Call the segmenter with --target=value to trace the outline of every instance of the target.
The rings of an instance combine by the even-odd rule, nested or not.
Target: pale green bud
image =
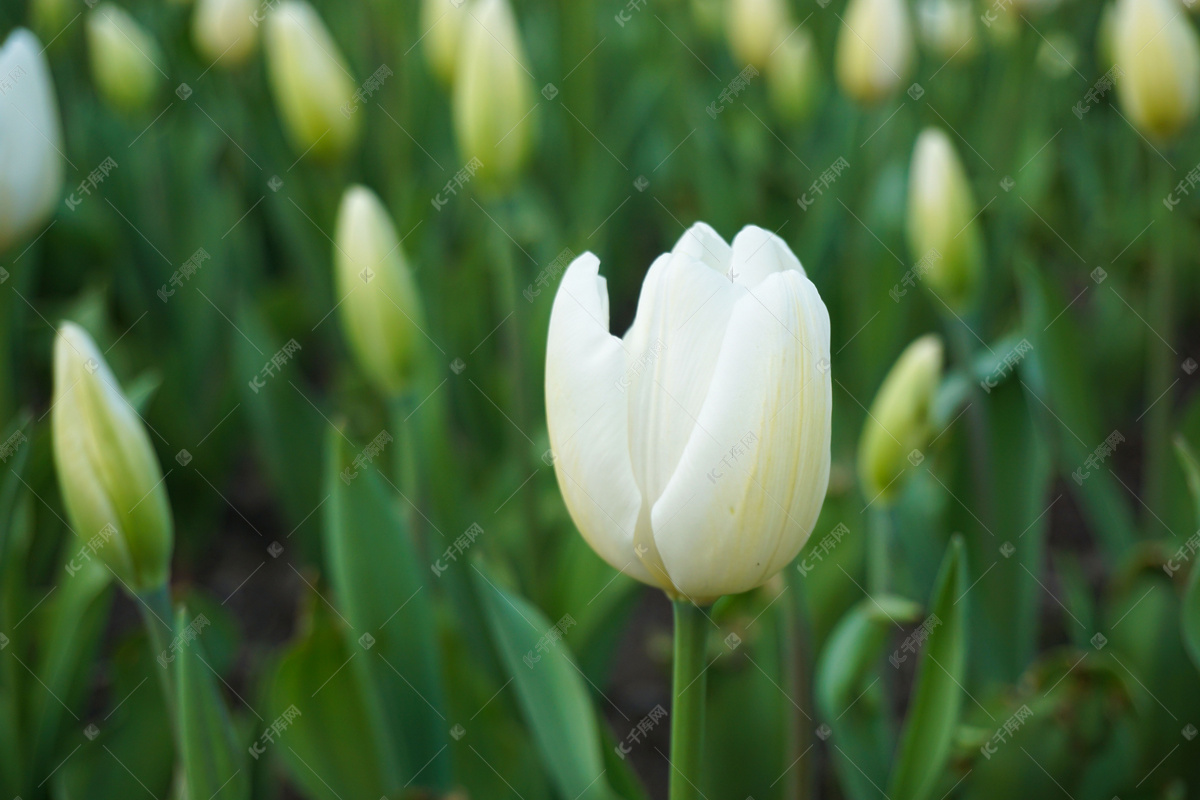
[[[421,16],[422,29],[425,33],[422,42],[427,62],[436,78],[447,86],[452,86],[455,73],[464,24],[469,21],[466,0],[423,0]]]
[[[897,478],[907,469],[920,463],[931,435],[930,409],[942,377],[943,359],[943,343],[936,334],[927,334],[912,342],[903,352],[886,377],[872,405],[862,431],[858,451],[858,470],[864,493],[870,500],[881,499],[886,502],[896,496],[902,484]]]
[[[360,115],[344,113],[353,100],[356,87],[339,48],[313,7],[304,0],[284,0],[267,16],[265,36],[266,58],[271,88],[289,139],[297,152],[308,153],[317,158],[335,158],[351,147],[357,139]]]
[[[1116,80],[1118,96],[1130,120],[1145,133],[1160,140],[1172,137],[1194,118],[1200,105],[1200,44],[1189,20],[1172,0],[1118,0],[1113,27],[1115,63],[1124,73]]]
[[[794,122],[804,118],[812,110],[820,83],[820,68],[812,35],[805,27],[797,30],[779,44],[768,60],[765,76],[769,100],[776,111],[782,118]]]
[[[977,207],[965,172],[950,138],[940,129],[926,128],[918,138],[911,162],[908,193],[907,228],[911,257],[926,266],[923,281],[940,299],[954,309],[962,308],[972,299],[980,281],[984,251],[982,233],[976,216]]]
[[[969,0],[921,0],[916,7],[918,30],[923,45],[942,59],[966,60],[977,51],[977,40],[975,36],[976,11]]]
[[[0,76],[8,76],[9,87],[0,98],[0,255],[20,240],[35,235],[51,214],[59,199],[63,181],[62,132],[51,73],[40,41],[27,29],[16,29],[0,48]]]
[[[772,54],[794,27],[790,22],[786,6],[782,0],[730,0],[727,9],[727,27],[730,47],[736,64],[748,64],[761,71],[765,69]]]
[[[260,4],[258,0],[197,0],[193,14],[192,37],[197,51],[207,62],[230,68],[242,64],[254,51],[257,43],[258,29],[255,16]]]
[[[533,131],[532,111],[535,105],[532,95],[531,76],[524,65],[527,61],[509,0],[477,0],[471,7],[462,35],[453,96],[453,118],[460,151],[464,159],[478,158],[483,165],[478,172],[491,184],[501,186],[509,184],[519,172],[527,157]]]
[[[160,466],[142,420],[123,395],[114,376],[91,337],[78,325],[64,322],[55,341],[52,422],[53,452],[63,501],[72,528],[84,542],[96,542],[96,553],[131,590],[140,593],[163,586],[168,578],[173,541],[173,522]]]
[[[165,57],[150,33],[123,9],[110,3],[101,3],[88,14],[87,33],[91,69],[94,81],[101,95],[116,108],[127,113],[143,110],[154,97],[164,76]]]
[[[406,386],[416,367],[424,325],[420,298],[391,219],[377,195],[368,188],[356,185],[347,189],[341,202],[336,225],[334,254],[336,291],[340,301],[338,309],[344,331],[352,351],[365,372],[384,394],[395,394]]]
[[[53,40],[61,33],[77,12],[75,8],[77,4],[74,0],[33,0],[30,6],[30,14],[31,26],[38,35],[44,39]],[[52,43],[57,44],[62,38]]]
[[[862,103],[873,103],[894,92],[905,82],[913,61],[913,34],[904,0],[850,0],[837,41],[836,65],[839,84],[846,94]]]

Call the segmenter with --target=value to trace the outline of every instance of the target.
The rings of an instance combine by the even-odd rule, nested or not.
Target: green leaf
[[[888,794],[892,800],[928,800],[947,762],[955,732],[958,728],[967,653],[966,602],[960,603],[966,586],[966,564],[962,538],[956,535],[948,547],[930,604],[933,616],[941,621],[933,626],[923,647],[918,664],[913,694],[897,752]]]
[[[177,726],[184,780],[188,798],[209,798],[213,800],[234,800],[248,798],[250,793],[250,774],[246,756],[242,750],[217,684],[217,676],[203,655],[203,645],[199,638],[187,638],[202,633],[204,623],[189,617],[187,609],[181,606],[176,615],[175,630],[176,641],[181,642],[174,663],[178,715]]]
[[[1195,667],[1200,671],[1200,568],[1193,564],[1186,585],[1181,612],[1182,638],[1190,659]],[[1200,466],[1191,447],[1182,435],[1177,435],[1174,440],[1177,454],[1185,474],[1188,488],[1196,508],[1197,524],[1200,524]]]
[[[396,499],[373,467],[355,467],[357,448],[353,451],[341,431],[330,431],[328,451],[326,522],[324,533],[327,563],[350,650],[362,652],[356,668],[364,671],[366,687],[375,701],[368,700],[380,711],[378,722],[391,744],[402,779],[441,789],[449,788],[450,770],[447,721],[431,589],[425,584],[423,562],[403,517],[397,512]]]
[[[888,720],[886,696],[877,670],[886,644],[898,625],[919,620],[920,605],[892,594],[862,599],[840,619],[830,634],[814,669],[814,694],[821,719],[832,728],[836,748],[832,752],[842,787],[854,800],[867,800],[878,796],[877,786],[886,780],[896,734]]]
[[[358,670],[344,668],[349,660],[362,660],[367,654],[350,650],[328,612],[321,606],[316,609],[306,633],[287,648],[270,678],[266,708],[270,719],[277,719],[293,704],[300,712],[274,744],[268,746],[286,767],[292,780],[303,789],[305,795],[320,800],[385,797],[388,790],[377,741],[363,721],[369,718]]]
[[[569,634],[571,623],[566,616],[558,623],[551,623],[542,612],[522,597],[498,587],[476,564],[478,591],[498,649],[512,680],[523,715],[532,732],[543,763],[563,797],[608,799],[614,796],[605,779],[596,717],[582,674],[569,653],[565,641],[554,641],[550,633],[554,629]]]

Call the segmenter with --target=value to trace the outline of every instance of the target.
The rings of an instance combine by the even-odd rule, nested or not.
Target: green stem
[[[793,572],[787,578],[792,597],[783,603],[779,619],[781,627],[780,645],[781,649],[781,666],[790,696],[803,706],[813,707],[810,692],[810,665],[806,656],[811,650],[810,645],[812,638],[808,623],[809,617],[807,599],[802,581]],[[788,770],[782,796],[794,800],[805,800],[813,796],[813,759],[804,755],[809,751],[811,740],[810,727],[801,720],[802,710],[785,707],[787,717],[785,731],[785,764],[791,763],[794,753],[798,763]]]
[[[699,787],[705,718],[706,670],[705,656],[708,619],[704,610],[686,600],[674,600],[674,646],[671,748],[670,800],[694,800],[702,796]]]
[[[873,596],[878,596],[888,592],[891,576],[890,553],[892,533],[892,514],[890,505],[881,499],[876,502],[870,510],[868,518],[867,545],[867,585],[869,593]]]
[[[163,653],[169,654],[169,642],[173,632],[173,613],[168,593],[168,588],[165,583],[161,587],[138,594],[139,607],[147,633],[155,670],[159,676],[159,682],[177,740],[179,734],[177,723],[177,703],[173,671],[169,663],[165,665],[158,660]]]
[[[1175,284],[1169,211],[1164,211],[1157,199],[1168,192],[1173,182],[1166,165],[1151,170],[1152,178],[1150,182],[1160,224],[1151,266],[1148,317],[1158,335],[1147,335],[1147,350],[1146,403],[1154,403],[1147,414],[1146,427],[1145,507],[1149,510],[1162,509],[1165,495],[1164,485],[1169,463],[1169,444],[1174,395],[1170,390],[1177,355],[1171,348],[1175,324],[1174,298]]]
[[[966,410],[968,434],[972,451],[970,459],[976,497],[980,506],[980,516],[992,527],[996,524],[992,466],[990,425],[986,410],[986,397],[977,381],[972,380],[968,406]],[[974,349],[966,323],[948,322],[951,348],[960,367],[970,375]]]
[[[426,540],[428,535],[424,528],[422,516],[413,512],[411,504],[419,508],[424,506],[424,490],[417,465],[417,453],[420,448],[414,416],[419,401],[415,391],[403,390],[388,399],[389,427],[394,439],[392,456],[393,478],[396,486],[405,497],[399,498],[400,512],[414,532],[414,539],[423,555],[428,549]]]

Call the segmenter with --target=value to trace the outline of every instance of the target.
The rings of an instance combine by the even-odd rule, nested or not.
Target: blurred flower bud
[[[167,582],[174,535],[171,513],[159,463],[141,419],[122,394],[114,376],[90,336],[79,325],[63,323],[55,341],[52,434],[54,458],[64,505],[72,528],[134,593],[157,589]]]
[[[318,158],[335,158],[346,152],[356,141],[360,117],[354,113],[352,105],[356,88],[341,52],[317,13],[306,0],[284,0],[268,15],[264,37],[270,85],[288,137],[297,152],[309,153]]]
[[[911,162],[908,194],[907,227],[911,255],[925,265],[924,280],[935,294],[953,309],[960,309],[971,300],[979,284],[983,258],[983,239],[976,216],[977,209],[967,177],[952,143],[941,129],[927,128],[919,135]]]
[[[813,38],[807,28],[800,28],[781,42],[768,59],[765,75],[769,100],[778,115],[783,119],[793,122],[805,118],[812,109],[820,84],[820,70]]]
[[[849,0],[837,42],[836,65],[839,84],[844,92],[861,103],[873,103],[893,92],[906,80],[913,58],[913,44],[911,28],[904,0]]]
[[[453,116],[458,143],[463,158],[478,158],[482,163],[479,172],[490,184],[503,186],[511,182],[523,165],[529,149],[533,128],[530,113],[534,107],[530,84],[531,77],[524,65],[526,58],[509,0],[478,0],[470,8],[470,18],[464,26],[455,77]]]
[[[47,39],[53,39],[61,33],[74,15],[76,3],[72,0],[33,0],[30,6],[30,18],[32,27],[40,37]]]
[[[218,63],[227,67],[234,67],[244,63],[257,45],[258,27],[254,17],[259,5],[258,0],[197,0],[194,12],[192,33],[195,46],[199,54],[210,63]]]
[[[1115,63],[1115,48],[1116,32],[1115,28],[1116,16],[1116,4],[1112,2],[1107,2],[1102,10],[1097,28],[1095,54],[1098,68],[1106,73]]]
[[[920,0],[916,8],[918,30],[922,42],[927,49],[942,59],[967,59],[976,52],[975,27],[975,11],[969,0]]]
[[[426,58],[435,77],[446,86],[452,86],[459,53],[459,49],[464,23],[468,21],[466,0],[422,0],[421,27],[426,32],[422,41]]]
[[[405,387],[416,365],[423,323],[421,302],[391,219],[377,195],[368,188],[356,185],[347,189],[342,199],[335,231],[335,285],[341,302],[338,308],[343,328],[352,350],[363,369],[382,392],[393,395]]]
[[[772,54],[792,29],[787,10],[783,0],[729,0],[727,8],[727,27],[730,47],[736,63],[740,65],[749,64],[760,70],[765,70]]]
[[[1043,40],[1039,46],[1036,58],[1037,66],[1046,74],[1055,79],[1066,77],[1077,71],[1079,59],[1079,50],[1074,40],[1070,35],[1059,32],[1050,32]]]
[[[1200,99],[1200,46],[1191,24],[1172,0],[1118,0],[1113,27],[1115,63],[1124,73],[1116,80],[1118,96],[1131,121],[1144,132],[1159,139],[1170,138],[1194,118]]]
[[[912,342],[902,353],[886,377],[873,402],[862,431],[858,451],[858,470],[864,493],[870,501],[879,498],[886,502],[895,497],[902,485],[896,478],[911,466],[918,464],[925,458],[922,449],[926,447],[931,434],[930,408],[942,377],[943,345],[937,334],[927,334]]]
[[[0,254],[35,230],[51,213],[61,191],[64,169],[61,153],[62,135],[54,88],[48,63],[42,53],[43,48],[36,36],[26,29],[15,29],[0,49],[0,76],[6,76],[11,85],[0,103]]]
[[[117,109],[129,113],[141,110],[152,100],[164,75],[162,68],[166,58],[149,32],[122,8],[106,2],[95,7],[88,15],[87,28],[90,62],[93,79],[102,96]]]

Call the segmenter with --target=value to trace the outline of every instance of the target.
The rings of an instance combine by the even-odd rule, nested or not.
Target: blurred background
[[[222,709],[230,759],[210,761],[215,796],[336,800],[414,797],[666,797],[671,663],[669,602],[601,561],[578,536],[555,482],[542,397],[549,309],[565,264],[587,250],[600,256],[616,335],[628,329],[647,267],[699,219],[729,239],[747,223],[773,230],[791,246],[826,301],[832,325],[833,466],[825,509],[798,561],[762,588],[714,606],[703,795],[709,798],[1186,798],[1200,787],[1200,615],[1192,574],[1200,474],[1188,469],[1187,442],[1200,442],[1195,299],[1200,148],[1190,124],[1200,89],[1195,23],[1184,3],[1003,0],[465,0],[327,2],[6,0],[0,8],[0,38],[29,27],[48,66],[62,137],[11,134],[30,112],[0,95],[0,172],[18,170],[51,144],[62,176],[0,182],[0,212],[11,216],[0,252],[0,410],[6,443],[0,506],[0,793],[28,798],[186,797],[179,752],[137,603],[105,569],[79,569],[80,541],[68,529],[50,448],[51,350],[60,320],[88,329],[151,433],[176,525],[169,592],[191,620],[203,615],[203,708]],[[373,190],[391,219],[420,327],[403,385],[384,388],[356,348],[338,264],[342,194],[355,183]],[[944,342],[945,364],[926,383],[920,423],[877,482],[859,445],[880,386],[909,343],[931,332]],[[921,169],[913,152],[925,129],[941,131]],[[16,97],[37,70],[5,67]]]

